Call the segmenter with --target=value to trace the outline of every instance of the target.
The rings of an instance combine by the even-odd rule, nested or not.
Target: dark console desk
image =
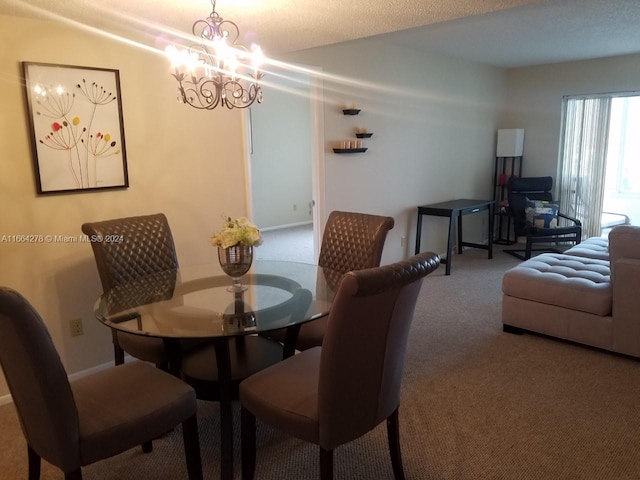
[[[495,201],[491,200],[465,199],[458,199],[434,204],[418,206],[416,239],[415,254],[420,253],[420,248],[422,224],[422,216],[425,215],[445,217],[449,217],[449,223],[446,259],[441,259],[441,262],[446,264],[445,274],[449,276],[451,269],[451,257],[454,239],[455,221],[457,217],[458,223],[458,236],[457,240],[458,250],[458,254],[462,254],[463,246],[485,249],[488,250],[488,258],[491,259],[493,252],[493,232]],[[466,242],[462,240],[462,216],[479,212],[488,210],[489,219],[488,224],[488,245]]]

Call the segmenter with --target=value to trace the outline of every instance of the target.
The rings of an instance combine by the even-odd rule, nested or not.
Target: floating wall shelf
[[[366,152],[368,148],[351,148],[345,149],[339,148],[335,148],[333,149],[334,153],[342,154],[361,153]]]
[[[357,115],[359,114],[361,110],[359,109],[344,109],[342,110],[344,115]]]
[[[359,138],[370,138],[374,135],[373,134],[372,132],[368,132],[364,133],[356,133],[356,137]]]

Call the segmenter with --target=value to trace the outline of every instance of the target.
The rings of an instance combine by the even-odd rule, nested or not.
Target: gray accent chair
[[[0,287],[0,362],[11,393],[28,447],[29,479],[36,480],[40,478],[41,458],[64,471],[66,480],[82,480],[81,467],[118,454],[140,444],[145,452],[151,451],[151,441],[182,423],[188,478],[192,480],[202,479],[202,471],[196,415],[197,406],[195,392],[191,387],[169,374],[142,362],[136,362],[118,366],[70,382],[48,331],[39,314],[21,294],[7,287]]]
[[[242,441],[242,479],[249,480],[254,477],[256,452],[256,418],[294,437],[320,446],[320,479],[327,480],[333,478],[333,450],[339,446],[359,438],[386,420],[389,446],[395,479],[404,480],[400,449],[398,413],[402,376],[409,331],[423,278],[438,267],[441,259],[434,253],[423,253],[404,261],[385,266],[349,272],[343,276],[331,308],[322,347],[314,347],[260,372],[243,381],[240,386]]]
[[[347,272],[379,266],[387,234],[394,227],[394,219],[390,217],[353,212],[331,211],[324,229],[318,263],[322,267],[328,269],[333,278],[327,278],[327,284],[334,293],[336,291],[342,275]],[[328,319],[324,317],[302,325],[299,332],[296,347],[299,351],[322,345]]]

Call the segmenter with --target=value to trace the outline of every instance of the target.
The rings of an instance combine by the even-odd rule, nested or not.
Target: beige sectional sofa
[[[640,358],[640,227],[630,226],[620,226],[611,230],[608,239],[590,238],[561,254],[545,253],[532,258],[509,270],[503,277],[502,323],[504,331],[514,333],[532,331]]]

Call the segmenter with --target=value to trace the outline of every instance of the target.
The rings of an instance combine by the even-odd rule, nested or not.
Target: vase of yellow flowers
[[[246,218],[242,217],[234,220],[226,216],[223,228],[211,238],[211,244],[218,247],[218,257],[222,270],[233,279],[233,284],[228,290],[234,292],[241,292],[248,288],[241,283],[241,277],[246,274],[252,265],[253,257],[253,248],[262,243],[262,239],[259,229]]]

